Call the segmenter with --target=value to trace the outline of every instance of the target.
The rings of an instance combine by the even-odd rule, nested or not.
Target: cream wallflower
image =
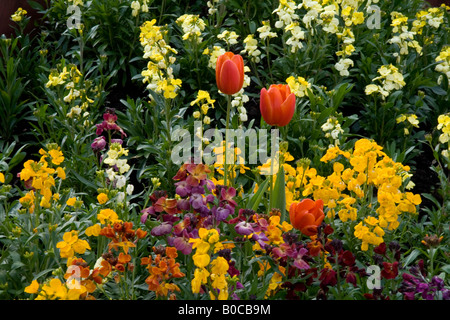
[[[256,30],[260,33],[259,37],[263,40],[264,40],[267,38],[272,38],[277,37],[277,35],[276,33],[271,31],[270,23],[271,22],[267,20],[262,22],[263,25]]]

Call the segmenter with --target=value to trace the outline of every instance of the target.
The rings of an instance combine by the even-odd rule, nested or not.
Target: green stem
[[[225,140],[224,159],[224,185],[227,186],[227,181],[228,169],[227,158],[228,140],[228,136],[231,108],[231,96],[229,95],[227,95],[227,106],[226,125]]]

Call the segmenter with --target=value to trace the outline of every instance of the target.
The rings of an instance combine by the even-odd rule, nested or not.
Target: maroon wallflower
[[[327,268],[325,268],[321,270],[319,279],[320,281],[320,287],[325,290],[326,287],[329,286],[333,286],[337,284],[337,274],[334,270]]]
[[[386,251],[386,245],[384,242],[374,248],[374,252],[381,255],[385,255]]]
[[[383,266],[384,268],[381,272],[381,276],[386,279],[393,279],[397,277],[398,273],[398,262],[396,261],[393,263],[383,262]]]

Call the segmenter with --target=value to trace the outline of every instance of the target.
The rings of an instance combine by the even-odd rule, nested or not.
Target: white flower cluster
[[[200,15],[185,14],[181,16],[176,20],[176,24],[180,25],[184,33],[182,39],[185,40],[192,39],[196,41],[197,43],[201,43],[203,39],[202,40],[201,34],[204,30],[206,26],[205,21],[198,16]]]
[[[148,1],[149,0],[143,0],[142,6],[141,3],[139,1],[135,0],[136,1],[132,1],[131,6],[130,4],[132,11],[132,16],[135,17],[139,14],[139,11],[144,12],[149,12]]]
[[[402,88],[406,84],[403,75],[397,70],[399,69],[391,64],[389,65],[385,65],[381,66],[378,70],[379,76],[373,79],[372,81],[381,81],[381,85],[370,84],[365,87],[365,91],[366,95],[370,95],[374,93],[379,92],[382,96],[384,100],[393,90],[398,90]]]
[[[260,58],[261,52],[258,48],[257,43],[258,45],[258,41],[254,38],[254,35],[250,34],[244,39],[245,48],[241,51],[241,55],[242,53],[246,53],[249,55],[250,59],[257,63],[260,62]]]
[[[117,142],[110,143],[110,147],[107,153],[107,157],[103,161],[104,163],[109,165],[109,167],[106,171],[107,176],[111,183],[113,183],[116,189],[122,189],[127,185],[126,181],[127,180],[125,175],[130,169],[130,165],[128,164],[126,159],[121,159],[120,157],[128,155],[128,149],[123,148],[121,144]],[[127,193],[131,195],[134,188],[132,185],[128,185],[127,188]],[[120,196],[124,196],[124,194]]]
[[[224,30],[222,33],[217,36],[217,38],[222,40],[226,42],[228,46],[229,45],[233,45],[238,43],[237,40],[240,37],[234,31]]]
[[[239,114],[239,120],[242,122],[246,122],[248,119],[247,112],[244,106],[245,103],[249,101],[249,97],[245,93],[244,89],[250,85],[250,78],[246,73],[245,75],[246,72],[250,72],[250,70],[248,66],[244,66],[244,82],[242,89],[237,93],[233,95],[233,99],[231,102],[232,107],[236,108]]]
[[[329,117],[325,123],[321,126],[322,131],[325,132],[325,136],[326,138],[330,138],[334,140],[334,145],[330,145],[330,147],[338,146],[340,143],[339,144],[339,139],[340,135],[344,132],[340,125],[338,120],[334,117]]]

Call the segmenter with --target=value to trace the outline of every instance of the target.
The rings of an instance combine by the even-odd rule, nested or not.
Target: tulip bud
[[[232,95],[238,92],[242,89],[244,81],[244,64],[242,56],[233,54],[232,52],[227,52],[217,58],[216,65],[216,81],[218,89],[225,94]]]
[[[324,218],[323,207],[323,200],[320,199],[316,201],[309,199],[305,199],[300,202],[295,202],[291,204],[289,211],[290,220],[293,227],[301,231],[304,235],[309,236],[317,234],[317,228],[322,222]]]
[[[264,87],[261,91],[260,96],[260,109],[262,117],[267,124],[282,127],[287,125],[291,120],[295,111],[295,94],[291,92],[288,85],[279,84],[277,85],[271,85],[267,91]]]

